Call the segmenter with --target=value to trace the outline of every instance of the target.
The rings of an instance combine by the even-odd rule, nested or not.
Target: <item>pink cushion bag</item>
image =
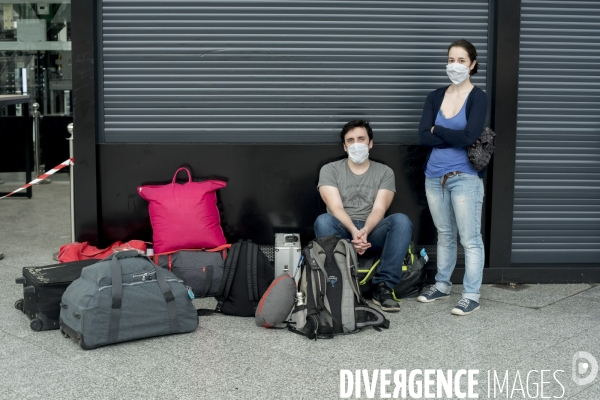
[[[226,186],[226,182],[215,180],[209,180],[201,182],[192,182],[190,170],[183,167],[176,171],[171,184],[141,186],[137,188],[139,195],[149,202],[149,209],[150,219],[153,230],[154,253],[160,253],[183,249],[191,249],[214,248],[227,243],[220,225],[220,217],[216,202],[216,190]],[[188,182],[182,184],[176,183],[177,174],[183,170],[188,172]]]

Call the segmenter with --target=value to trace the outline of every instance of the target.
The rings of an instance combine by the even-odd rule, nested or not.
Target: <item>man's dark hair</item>
[[[350,131],[358,127],[360,127],[364,128],[367,132],[369,137],[369,141],[372,141],[373,137],[373,132],[368,121],[360,120],[354,120],[345,124],[341,131],[341,137],[342,143],[345,143],[345,135]]]

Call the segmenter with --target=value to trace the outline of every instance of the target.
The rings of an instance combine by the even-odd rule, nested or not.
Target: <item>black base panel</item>
[[[71,136],[67,130],[68,124],[73,122],[73,117],[69,116],[45,116],[40,122],[40,141],[41,153],[40,155],[42,162],[45,166],[45,170],[47,171],[68,159],[69,159],[69,143],[66,139]],[[68,171],[68,168],[61,171]]]
[[[317,189],[320,168],[325,164],[345,156],[342,144],[305,145],[283,144],[264,145],[208,144],[101,144],[96,148],[99,159],[99,239],[101,247],[118,240],[137,239],[151,241],[152,235],[147,202],[140,197],[136,190],[139,185],[169,183],[178,168],[185,165],[192,169],[194,180],[221,179],[227,182],[227,186],[217,192],[223,229],[230,244],[240,239],[250,239],[260,245],[274,244],[274,233],[299,232],[303,245],[314,238],[313,223],[319,214],[326,211]],[[424,154],[415,146],[377,144],[375,136],[375,144],[371,152],[371,158],[386,164],[394,170],[397,191],[389,213],[405,213],[414,224],[413,240],[420,244],[435,244],[436,234],[426,203],[423,172]]]
[[[27,135],[31,135],[32,130],[30,121],[23,117],[2,117],[0,120],[0,140],[2,144],[2,149],[4,149],[0,158],[0,172],[21,172],[26,170],[26,157]],[[34,157],[33,156],[34,149],[31,145],[28,150],[29,154],[29,167],[33,168]]]
[[[509,267],[503,268],[485,268],[483,276],[483,284],[513,283],[524,284],[538,284],[585,283],[593,283],[600,282],[600,264],[574,264],[570,265],[562,264],[514,264]],[[464,266],[457,266],[452,274],[451,278],[452,284],[462,284],[465,271]],[[435,279],[436,269],[435,265],[427,265],[427,283],[431,284],[435,283]]]

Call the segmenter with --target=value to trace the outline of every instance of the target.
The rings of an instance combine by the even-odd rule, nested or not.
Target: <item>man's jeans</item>
[[[482,204],[484,195],[483,181],[477,176],[463,173],[448,178],[443,190],[442,185],[443,177],[435,178],[426,178],[426,191],[430,212],[438,232],[436,288],[446,294],[450,293],[452,284],[450,278],[455,267],[457,256],[457,231],[465,252],[465,274],[463,279],[464,289],[461,297],[479,302],[484,263],[484,248],[481,233]]]
[[[377,268],[376,274],[373,279],[373,284],[376,285],[383,281],[391,290],[401,279],[403,261],[409,246],[412,235],[413,226],[409,218],[403,214],[397,213],[389,216],[380,221],[368,236],[367,241],[372,244],[370,250],[381,251],[380,265]],[[322,214],[316,220],[314,226],[316,237],[331,236],[329,235],[338,234],[343,238],[352,239],[351,235],[344,226],[337,218],[330,214]],[[363,229],[365,221],[352,220],[357,229]]]

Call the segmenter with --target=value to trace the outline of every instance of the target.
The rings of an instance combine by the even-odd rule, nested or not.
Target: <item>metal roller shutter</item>
[[[600,259],[600,44],[600,4],[597,0],[579,1],[543,1],[523,0],[521,12],[521,36],[516,157],[516,171],[512,255],[512,263],[597,263]]]
[[[101,116],[100,142],[158,142],[315,143],[338,142],[341,124],[357,117],[369,119],[373,125],[378,143],[416,143],[418,122],[427,92],[449,83],[444,70],[446,46],[453,40],[463,38],[472,41],[478,50],[481,72],[474,77],[474,83],[485,89],[488,34],[488,0],[436,1],[226,1],[129,1],[101,0]]]

